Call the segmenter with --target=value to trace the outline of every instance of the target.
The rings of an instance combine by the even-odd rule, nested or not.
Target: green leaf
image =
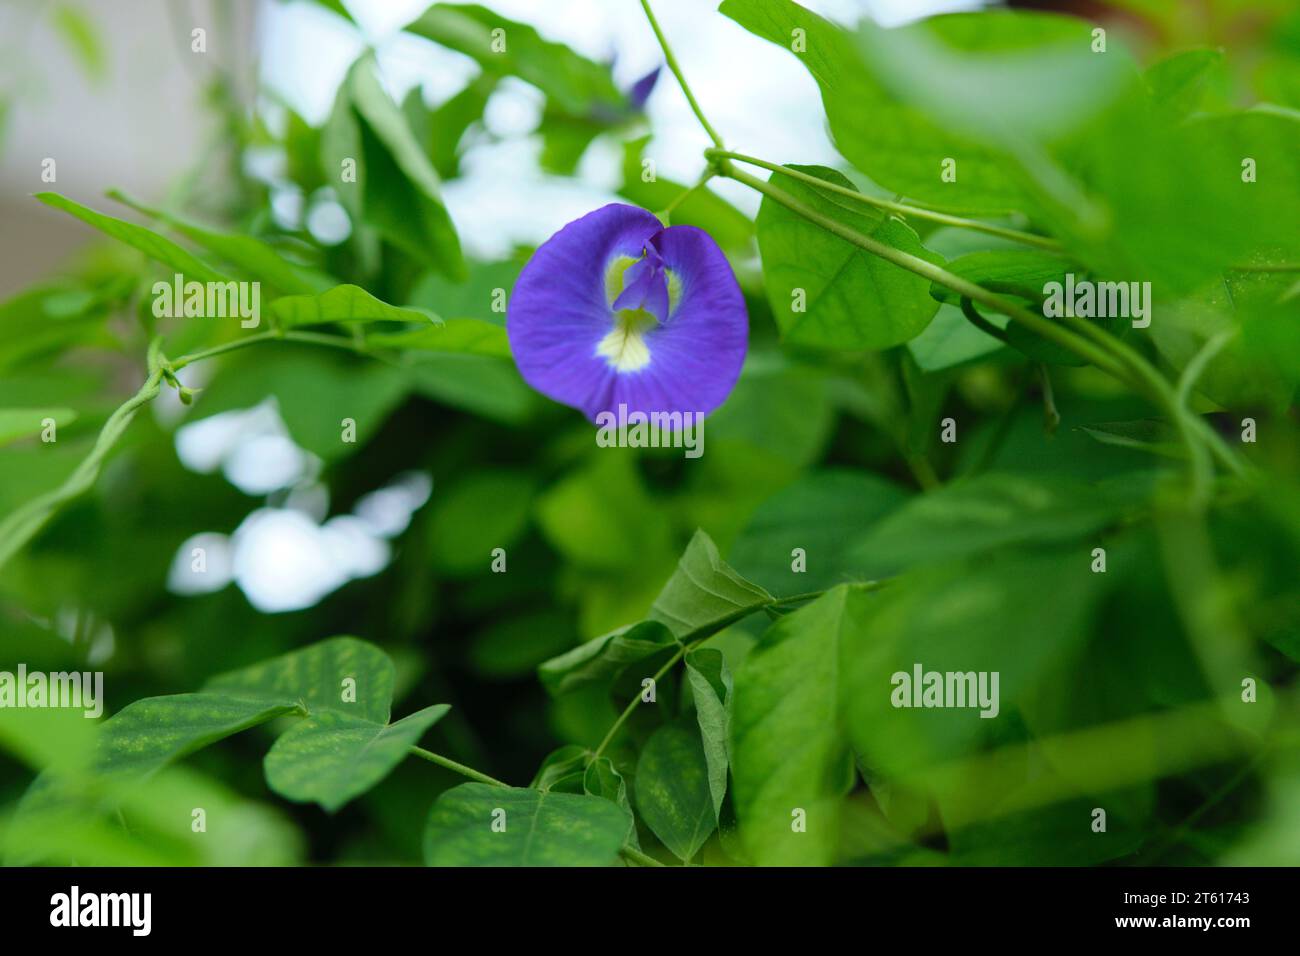
[[[375,333],[367,336],[367,342],[375,346],[405,350],[469,354],[506,359],[512,358],[507,334],[504,326],[476,319],[440,319],[428,326],[403,332]]]
[[[383,725],[388,722],[396,669],[388,655],[374,645],[353,637],[341,636],[331,638],[287,654],[212,678],[205,686],[204,691],[248,699],[298,702],[308,713],[330,712]]]
[[[1153,419],[1144,419],[1124,422],[1105,422],[1077,426],[1079,430],[1103,444],[1144,451],[1166,457],[1181,458],[1185,456],[1185,450],[1179,442],[1175,428],[1164,421]]]
[[[366,54],[353,65],[339,91],[333,111],[322,136],[322,159],[330,180],[355,223],[364,221],[417,261],[425,262],[455,279],[466,273],[457,233],[441,198],[441,182],[428,156],[412,131],[403,113],[381,86],[373,55]],[[355,161],[355,182],[344,181],[342,171],[347,160]]]
[[[520,425],[527,421],[537,406],[536,394],[524,383],[513,363],[503,361],[498,358],[461,352],[412,352],[407,353],[414,359],[408,371],[410,386],[417,393],[436,402],[492,420],[511,425]]]
[[[736,672],[732,731],[733,797],[743,842],[758,865],[825,864],[833,861],[838,840],[839,801],[852,784],[849,742],[843,719],[845,689],[840,678],[844,631],[866,615],[871,595],[840,586],[802,609],[779,619],[765,633]],[[794,830],[800,810],[807,829]],[[886,698],[887,684],[879,695]]]
[[[620,109],[626,101],[613,82],[607,68],[579,55],[565,45],[545,40],[532,26],[505,18],[480,5],[439,3],[430,7],[404,29],[473,58],[487,74],[495,76],[515,76],[540,89],[549,101],[569,115],[579,116]]]
[[[636,828],[626,782],[608,757],[601,757],[588,764],[583,775],[583,792],[589,795],[597,796],[611,801],[628,813],[628,831],[623,842],[636,849],[640,849]]]
[[[429,866],[607,866],[615,863],[630,821],[628,812],[603,797],[467,783],[448,790],[434,804],[424,833],[424,859]]]
[[[645,743],[637,763],[636,800],[641,819],[669,850],[680,859],[690,862],[717,826],[717,812],[714,806],[708,765],[698,728],[688,716],[660,726]]]
[[[848,160],[887,190],[948,209],[989,213],[1023,208],[1029,203],[1021,178],[1004,155],[946,128],[917,107],[898,98],[867,70],[852,34],[789,0],[723,0],[719,10],[744,28],[786,50],[793,50],[794,31],[803,30],[803,51],[795,53],[818,84],[836,146]],[[959,159],[957,182],[941,181],[942,162],[950,157]],[[931,24],[954,19],[939,16],[924,22]]]
[[[1013,543],[1066,541],[1091,535],[1143,507],[1150,485],[1137,477],[1104,484],[1093,484],[1059,475],[1046,479],[1006,473],[985,473],[914,497],[882,520],[850,547],[846,561],[860,573],[872,576],[886,576],[914,565],[980,553]]]
[[[929,281],[888,262],[831,233],[765,196],[756,221],[766,292],[785,343],[833,349],[882,349],[905,342],[921,333],[938,309],[928,294]],[[775,172],[770,181],[823,216],[881,242],[939,265],[943,259],[925,248],[909,226],[870,207],[819,189]],[[852,187],[852,182],[834,170],[813,166],[788,167],[841,186]]]
[[[1005,10],[988,11],[932,17],[895,29],[883,29],[864,19],[854,39],[863,65],[890,96],[895,106],[915,106],[928,119],[947,129],[1014,157],[1033,145],[1059,140],[1079,128],[1137,85],[1137,72],[1127,54],[1114,42],[1102,53],[1094,51],[1093,24],[1084,19],[1052,13]],[[892,114],[872,116],[873,122],[887,123]]]
[[[385,725],[334,711],[321,711],[295,725],[278,738],[264,760],[268,785],[281,796],[300,802],[315,801],[331,813],[377,784],[401,762],[423,733],[450,709],[445,703],[423,709],[392,724]]]
[[[793,594],[829,588],[854,576],[845,556],[854,541],[865,535],[873,525],[908,499],[907,493],[893,482],[862,471],[827,470],[811,472],[770,498],[759,507],[731,547],[730,562],[738,572],[778,594]],[[794,571],[795,549],[802,549],[806,570]]]
[[[218,676],[208,683],[207,690],[256,698],[297,700],[306,717],[277,740],[264,761],[268,786],[290,800],[313,801],[332,812],[378,783],[399,763],[425,730],[446,713],[447,705],[433,705],[390,725],[388,721],[396,673],[390,658],[376,646],[352,637],[337,637],[247,668]]]
[[[433,110],[425,106],[419,86],[413,88],[402,102],[402,110],[416,137],[423,145],[439,176],[445,180],[459,176],[459,147],[470,127],[481,119],[488,100],[497,87],[498,78],[485,74],[481,74],[468,82],[465,87]]]
[[[174,269],[189,281],[230,283],[231,278],[211,268],[180,246],[150,229],[97,212],[57,193],[42,192],[35,194],[35,198],[49,206],[65,211],[102,232],[139,250],[148,256]]]
[[[544,662],[538,669],[539,678],[550,693],[557,696],[588,684],[610,682],[627,667],[660,653],[673,646],[675,642],[674,634],[658,621],[642,621],[586,642],[565,653]]]
[[[675,570],[652,605],[649,617],[666,625],[677,639],[690,635],[699,636],[722,628],[771,603],[775,598],[765,590],[745,580],[721,559],[716,546],[706,532],[697,529]]]
[[[504,326],[505,313],[509,295],[523,267],[523,261],[515,257],[505,260],[486,262],[470,262],[468,276],[464,281],[451,281],[430,271],[421,277],[410,293],[410,305],[427,308],[446,318],[471,318]]]
[[[1004,347],[1003,342],[975,326],[956,305],[942,304],[931,322],[921,334],[907,343],[908,350],[919,369],[926,372],[935,372],[956,367],[988,356]],[[983,316],[989,324],[1004,330],[1011,320],[1003,314],[989,314]]]
[[[114,189],[107,192],[108,196],[151,218],[162,222],[223,261],[237,268],[240,274],[265,283],[282,294],[309,294],[325,291],[333,281],[325,274],[287,259],[271,245],[253,237],[240,234],[219,232],[163,211],[149,207]]]
[[[1149,330],[1159,355],[1173,368],[1184,368],[1216,337],[1230,340],[1218,347],[1196,380],[1194,389],[1217,403],[1230,407],[1263,405],[1280,411],[1291,404],[1296,377],[1287,375],[1286,363],[1300,361],[1300,355],[1288,348],[1285,336],[1294,332],[1300,313],[1300,300],[1288,303],[1282,300],[1282,290],[1292,277],[1286,274],[1253,273],[1213,279],[1204,289],[1160,306]],[[1271,328],[1280,339],[1270,351],[1260,351],[1254,338],[1259,326]]]
[[[562,792],[584,792],[584,775],[589,753],[586,748],[576,745],[566,745],[554,751],[545,758],[533,780],[530,784],[530,788],[544,790],[558,789]]]
[[[271,314],[274,320],[286,328],[329,323],[360,323],[386,321],[441,325],[441,319],[425,311],[393,306],[376,298],[358,286],[345,284],[335,286],[318,295],[291,295],[276,300],[271,306]]]
[[[946,267],[953,274],[1000,294],[1016,296],[1029,301],[1036,307],[1048,296],[1043,287],[1050,282],[1064,282],[1066,273],[1071,272],[1071,263],[1067,258],[1036,250],[1006,249],[974,252],[949,261]],[[956,305],[960,304],[961,296],[944,285],[936,282],[930,287],[930,294],[939,301]]]
[[[1300,259],[1300,236],[1292,226],[1300,212],[1300,171],[1293,159],[1300,147],[1300,112],[1262,105],[1246,111],[1196,117],[1184,123],[1163,122],[1144,98],[1124,105],[1073,144],[1063,160],[1090,198],[1086,209],[1065,198],[1051,212],[1063,243],[1096,274],[1115,279],[1151,281],[1157,304],[1199,290],[1236,263],[1291,263]],[[1179,169],[1177,178],[1167,175],[1171,165]]]
[[[1058,283],[1064,296],[1067,275],[1076,269],[1068,259],[1035,250],[1014,250],[1006,249],[974,252],[949,262],[947,268],[955,274],[997,293],[1022,299],[1032,311],[1043,314],[1043,301],[1049,297],[1048,283]],[[1039,361],[1068,366],[1080,366],[1088,364],[1074,353],[1026,328],[1020,323],[1007,320],[998,313],[986,314],[980,310],[986,320],[1004,330],[1007,343],[1022,353]],[[1131,324],[1128,316],[1110,316],[1094,320],[1112,334],[1123,334]],[[929,293],[943,303],[959,304],[962,298],[944,285],[934,282]]]
[[[692,691],[707,770],[709,788],[712,799],[715,820],[719,818],[726,790],[730,757],[730,736],[731,714],[734,699],[732,678],[722,652],[714,648],[705,647],[690,651],[685,657],[686,673]]]
[[[1063,692],[1055,669],[1065,661],[1088,632],[1088,623],[1108,575],[1091,573],[1089,547],[1073,545],[1068,547],[1008,549],[908,573],[882,590],[845,631],[839,679],[847,690],[842,716],[861,765],[881,777],[928,788],[922,779],[927,771],[973,755],[989,743],[1016,737],[1024,706]],[[949,673],[974,676],[973,694],[955,684],[950,707],[899,706],[898,699],[917,701],[916,668],[925,673],[940,673],[946,699]],[[1017,777],[996,780],[998,787],[1015,786]],[[961,797],[945,789],[933,794],[942,799]],[[987,701],[979,701],[981,678]],[[738,704],[743,700],[738,674]]]
[[[76,420],[77,415],[74,410],[66,408],[0,408],[0,447],[21,439],[41,433],[46,419],[52,419],[57,429],[63,427]]]
[[[93,768],[98,773],[145,777],[178,759],[234,734],[295,711],[298,707],[292,696],[233,697],[225,694],[204,692],[142,699],[128,705],[102,724]]]

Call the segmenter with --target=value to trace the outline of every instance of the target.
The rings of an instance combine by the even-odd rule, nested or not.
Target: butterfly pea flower
[[[654,89],[660,74],[661,67],[657,67],[636,81],[628,92],[629,104],[634,111],[643,112],[647,101]]]
[[[741,290],[722,250],[704,230],[684,225],[664,227],[655,215],[633,206],[612,203],[571,222],[540,246],[519,276],[508,306],[507,331],[519,372],[531,387],[555,400],[581,410],[594,423],[601,412],[657,414],[708,414],[726,399],[738,378],[747,351],[748,317]]]

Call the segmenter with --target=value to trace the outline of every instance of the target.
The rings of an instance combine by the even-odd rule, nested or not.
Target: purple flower
[[[652,213],[627,205],[611,203],[565,226],[538,249],[521,273],[509,302],[507,327],[511,348],[522,377],[535,389],[557,401],[581,409],[593,422],[601,411],[617,413],[620,404],[630,412],[708,414],[726,399],[739,375],[747,349],[748,320],[743,296],[723,252],[706,232],[691,226],[664,227]]]
[[[635,82],[628,94],[629,103],[633,109],[638,112],[644,111],[644,107],[658,80],[661,68],[657,67]]]

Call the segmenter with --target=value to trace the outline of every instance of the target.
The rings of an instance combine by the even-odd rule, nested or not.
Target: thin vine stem
[[[1191,392],[1211,361],[1235,338],[1239,330],[1235,327],[1222,331],[1208,340],[1186,365],[1178,381],[1177,394],[1179,402],[1186,407],[1188,403]]]
[[[270,330],[238,339],[172,360],[169,364],[171,371],[177,371],[194,362],[206,359],[267,341],[284,341],[314,344],[337,348],[360,354],[370,355],[365,345],[351,338],[315,332]]]
[[[715,175],[712,169],[708,169],[700,177],[695,184],[685,189],[674,198],[660,213],[661,220],[669,221],[672,213],[687,199],[705,186]]]
[[[506,783],[449,758],[417,746],[410,746],[409,752],[439,766],[459,774],[477,782],[504,788],[511,786]]]
[[[1114,357],[1058,324],[1035,314],[1002,296],[926,260],[872,238],[823,215],[778,187],[729,165],[722,166],[722,174],[754,189],[828,231],[868,252],[907,270],[938,283],[973,301],[982,303],[1019,321],[1030,329],[1123,378],[1128,378]]]
[[[872,196],[769,161],[739,153],[721,149],[706,149],[705,156],[709,159],[725,158],[777,172],[826,192],[830,192],[860,203],[898,214],[926,220],[945,225],[977,231],[1055,252],[1061,251],[1060,243],[1050,238],[1003,226],[949,214],[913,205]]]
[[[241,338],[169,361],[161,352],[161,338],[152,339],[147,352],[147,377],[140,389],[110,414],[99,434],[91,451],[58,487],[27,502],[0,520],[0,568],[38,534],[61,507],[90,489],[98,477],[105,459],[124,434],[140,408],[154,400],[160,393],[164,382],[177,384],[174,373],[189,364],[267,341],[280,340],[329,346],[370,355],[364,346],[342,337],[313,332],[272,330]]]
[[[667,39],[659,25],[648,0],[641,0],[642,7],[664,55],[666,64],[674,75],[694,114],[709,137],[717,148],[721,149],[725,146],[720,136],[705,116],[686,79]]]
[[[1141,392],[1174,419],[1181,441],[1187,446],[1191,476],[1191,501],[1201,507],[1208,499],[1213,481],[1211,455],[1239,474],[1245,473],[1244,466],[1205,422],[1182,408],[1172,387],[1141,356],[1098,329],[1087,328],[1084,337],[1027,310],[997,294],[922,259],[865,236],[822,215],[779,188],[735,168],[718,134],[702,113],[651,10],[648,0],[641,2],[667,61],[702,126],[718,151],[706,150],[706,157],[719,173],[754,188],[819,226],[873,254],[1008,315],[1044,337],[1059,344]],[[750,156],[736,161],[747,162]]]
[[[1139,391],[1172,418],[1189,455],[1192,503],[1201,508],[1209,499],[1213,482],[1213,468],[1207,448],[1214,449],[1220,458],[1238,468],[1235,458],[1216,436],[1207,435],[1208,425],[1182,408],[1170,384],[1135,351],[1089,323],[1066,320],[1060,325],[1032,312],[1002,296],[926,260],[876,240],[819,213],[780,188],[739,170],[726,161],[719,165],[719,173],[751,187],[813,223],[876,256],[947,287],[962,296],[1003,313],[1043,337],[1056,342]]]
[[[620,855],[632,862],[644,867],[665,867],[665,864],[628,845],[624,845],[620,850]]]
[[[689,632],[680,639],[678,649],[650,679],[656,683],[668,673],[691,651],[709,639],[722,628],[742,618],[762,610],[815,599],[825,595],[825,589],[781,597],[774,597],[770,600],[754,606],[742,608],[721,619],[702,626]],[[591,762],[598,760],[610,746],[619,731],[643,700],[639,695],[633,697],[611,726],[592,755]],[[876,590],[888,584],[890,579],[857,582],[851,586],[863,590]]]
[[[151,349],[150,371],[145,382],[138,391],[112,413],[101,430],[91,451],[67,479],[56,488],[27,502],[0,521],[0,568],[5,564],[46,525],[60,507],[89,490],[99,475],[104,460],[131,423],[139,409],[153,400],[160,392],[165,370],[153,360],[158,351],[154,345]]]
[[[639,695],[634,697],[616,719],[593,753],[591,762],[599,760],[624,724],[642,701]],[[656,683],[661,679],[682,659],[689,650],[693,649],[696,643],[701,643],[707,638],[702,638],[692,644],[682,643],[674,654],[653,676],[651,680]]]

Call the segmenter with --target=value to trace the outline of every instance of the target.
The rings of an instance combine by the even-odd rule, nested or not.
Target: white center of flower
[[[646,309],[613,309],[613,303],[626,288],[625,275],[628,269],[639,260],[630,256],[619,256],[613,260],[606,272],[605,290],[608,304],[613,312],[613,326],[597,345],[596,354],[605,359],[613,370],[622,373],[636,372],[646,367],[651,362],[651,353],[645,335],[659,324],[658,319]],[[665,269],[670,315],[680,297],[681,284],[679,278],[669,270]]]

